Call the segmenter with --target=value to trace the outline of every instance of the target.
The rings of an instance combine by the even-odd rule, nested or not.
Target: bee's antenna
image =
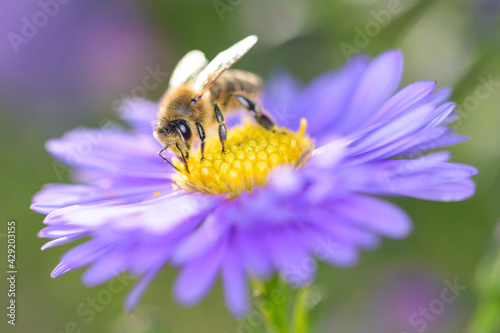
[[[180,170],[170,162],[167,158],[162,155],[163,152],[168,149],[169,146],[167,144],[158,154],[170,165],[178,171],[180,172]]]
[[[185,156],[183,152],[179,147],[177,143],[176,146],[180,153],[182,158],[182,160],[185,166],[187,173],[190,173],[188,167],[187,162]]]

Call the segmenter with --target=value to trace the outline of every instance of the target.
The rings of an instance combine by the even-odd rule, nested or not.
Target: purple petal
[[[361,248],[368,249],[376,248],[380,242],[378,237],[374,234],[356,227],[343,219],[332,215],[331,211],[323,211],[321,212],[315,212],[314,217],[314,224],[317,228],[325,231],[325,233],[333,237],[337,241],[341,241],[353,244]]]
[[[174,295],[177,301],[182,304],[187,306],[192,305],[200,301],[209,291],[215,282],[219,270],[223,260],[223,256],[227,254],[227,246],[225,241],[224,243],[220,243],[211,251],[204,256],[187,264],[186,266],[182,267],[174,286]]]
[[[418,172],[401,174],[396,173],[388,176],[386,184],[381,184],[380,193],[402,195],[420,198],[422,199],[442,201],[455,201],[467,199],[474,193],[475,185],[469,178],[478,173],[475,168],[465,165],[450,163],[441,163],[437,165]]]
[[[134,248],[133,253],[129,259],[130,264],[129,271],[134,275],[141,275],[152,269],[159,261],[165,261],[170,258],[179,242],[178,240],[171,240],[164,237],[154,237],[151,235],[144,235],[145,237],[139,241]]]
[[[437,184],[423,187],[398,191],[402,195],[426,200],[450,202],[453,201],[461,201],[470,198],[475,192],[476,184],[471,180],[467,179],[460,182],[446,183]]]
[[[128,266],[130,257],[132,256],[130,246],[124,245],[117,245],[99,258],[88,268],[82,276],[83,283],[88,286],[95,286],[105,282],[115,277],[124,271],[125,271]]]
[[[228,308],[235,317],[240,318],[244,316],[248,312],[250,307],[249,294],[249,290],[245,271],[239,259],[235,254],[236,253],[230,251],[226,255],[222,269],[222,281],[224,289],[225,301]]]
[[[395,205],[383,200],[377,199],[372,197],[357,195],[352,195],[336,203],[333,204],[332,211],[337,213],[363,228],[379,233],[382,235],[393,238],[402,238],[407,236],[411,229],[411,221],[407,214],[401,209]]]
[[[88,229],[77,226],[69,225],[60,225],[56,226],[49,226],[43,229],[38,233],[38,237],[43,238],[56,238],[69,236],[77,234],[79,235],[83,233],[88,233],[89,231]]]
[[[293,114],[290,108],[300,89],[300,84],[290,75],[285,71],[280,71],[280,72],[272,74],[270,79],[266,85],[264,95],[262,98],[262,102],[265,109],[271,114],[278,125],[293,128],[297,127],[301,114]]]
[[[336,239],[332,239],[329,235],[325,235],[323,231],[317,228],[304,228],[302,236],[303,240],[307,245],[310,252],[314,253],[315,257],[322,261],[338,267],[345,268],[351,267],[357,263],[359,258],[358,251],[353,245],[347,242]]]
[[[65,262],[61,261],[53,270],[51,273],[51,278],[56,278],[73,269],[70,265],[69,267]]]
[[[74,205],[93,204],[119,203],[124,204],[133,203],[147,200],[156,197],[157,195],[170,193],[172,189],[170,182],[164,180],[150,184],[146,181],[144,185],[140,184],[135,185],[131,180],[126,184],[118,186],[112,186],[108,188],[102,188],[97,186],[85,185],[61,184],[46,184],[33,198],[33,202],[30,208],[35,211],[41,213],[48,214],[58,209]]]
[[[294,287],[302,286],[310,282],[316,271],[315,261],[311,257],[307,250],[307,247],[299,240],[301,235],[295,235],[298,231],[291,226],[284,226],[276,229],[273,233],[267,234],[273,238],[268,240],[268,244],[271,252],[270,255],[275,261],[275,265],[278,269],[281,275],[290,286]],[[269,242],[273,242],[271,247]]]
[[[51,248],[69,243],[81,238],[84,237],[90,233],[90,232],[87,231],[79,233],[73,234],[69,236],[65,236],[55,239],[44,244],[41,248],[41,250],[45,250],[46,249]]]
[[[461,136],[457,135],[447,128],[436,128],[433,134],[428,135],[423,132],[418,138],[414,138],[413,142],[409,143],[404,147],[400,147],[398,154],[401,155],[410,155],[436,149],[445,147],[461,143],[469,140],[469,136]]]
[[[350,147],[347,151],[349,156],[360,155],[370,151],[373,151],[394,142],[398,141],[402,138],[416,131],[424,126],[434,111],[434,106],[427,104],[397,117],[397,119],[392,119],[381,126],[364,135],[360,138],[351,143]]]
[[[46,144],[46,148],[56,159],[65,164],[77,168],[87,168],[107,171],[109,175],[113,174],[132,177],[169,179],[175,170],[167,165],[157,154],[161,147],[150,135],[133,134],[122,130],[112,129],[98,129],[78,128],[65,134],[62,138],[49,140]],[[175,155],[167,153],[169,159]]]
[[[147,271],[142,278],[132,289],[127,296],[125,300],[124,307],[125,311],[129,313],[135,308],[142,297],[146,289],[157,275],[164,265],[166,261],[159,260],[156,265]]]
[[[234,233],[234,243],[236,244],[238,252],[242,256],[241,260],[245,263],[247,269],[260,279],[265,280],[270,276],[273,268],[266,246],[261,241],[257,247],[255,243],[262,239],[262,235],[259,231],[253,230],[242,230],[239,227]]]
[[[404,88],[388,100],[374,115],[367,124],[372,124],[379,121],[388,119],[400,113],[402,113],[412,108],[415,108],[424,105],[430,97],[436,86],[436,82],[432,81],[418,81]]]
[[[403,54],[398,50],[394,50],[383,53],[371,62],[360,82],[350,103],[344,110],[338,126],[334,129],[336,133],[347,134],[366,123],[372,116],[386,101],[393,94],[400,83],[403,70]]]
[[[368,60],[364,57],[360,56],[355,58],[344,67],[337,72],[331,72],[321,75],[308,85],[301,94],[297,98],[298,102],[291,106],[292,114],[297,115],[296,124],[297,125],[301,117],[306,117],[308,120],[308,132],[316,138],[322,138],[324,132],[337,132],[336,128],[337,124],[336,121],[346,110],[346,108],[359,81],[368,65]],[[295,125],[294,129],[299,127]]]
[[[170,195],[157,198],[137,204],[104,206],[100,205],[88,206],[71,206],[54,211],[47,216],[44,222],[50,225],[55,225],[71,221],[72,225],[88,228],[100,228],[107,226],[120,230],[128,231],[133,230],[137,231],[141,230],[155,234],[165,234],[176,229],[189,226],[185,222],[192,218],[202,219],[219,201],[216,197],[210,197],[202,195],[187,195],[183,193],[173,193]]]
[[[118,110],[119,115],[127,124],[131,126],[134,130],[144,134],[152,135],[153,127],[153,123],[156,117],[156,113],[158,112],[159,104],[158,102],[152,101],[137,97],[129,99],[123,101]]]
[[[65,272],[69,270],[74,269],[80,268],[89,264],[97,260],[101,257],[108,251],[112,248],[113,244],[104,243],[100,240],[96,239],[93,239],[86,242],[75,247],[64,254],[59,265],[53,272],[52,277],[57,277],[63,273],[59,273],[59,266],[65,267]]]
[[[179,264],[183,264],[191,260],[208,251],[212,248],[224,238],[229,230],[230,224],[221,217],[221,212],[225,208],[219,208],[216,212],[209,215],[207,217],[203,222],[199,229],[194,232],[178,249],[174,257],[174,263]]]
[[[429,103],[434,103],[432,104],[438,105],[448,100],[452,93],[452,89],[448,87],[444,87],[436,90],[432,96],[429,100]]]
[[[436,109],[433,116],[434,119],[427,125],[428,128],[435,127],[436,127],[442,124],[452,113],[456,105],[457,104],[450,102],[448,102],[441,105],[437,108]]]

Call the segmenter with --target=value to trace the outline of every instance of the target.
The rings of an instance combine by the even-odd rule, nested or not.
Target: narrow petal
[[[174,287],[174,295],[177,301],[182,304],[187,306],[192,305],[200,301],[208,292],[215,282],[216,278],[224,257],[227,254],[226,243],[219,243],[214,249],[199,259],[193,261],[181,268],[181,270],[176,280]]]
[[[146,289],[164,266],[165,262],[159,259],[155,266],[150,269],[146,272],[142,278],[132,289],[127,296],[125,300],[124,307],[125,311],[129,313],[135,308],[142,297]]]
[[[444,87],[436,90],[429,100],[429,103],[432,103],[438,105],[445,102],[445,101],[449,99],[452,93],[452,89],[448,87]]]
[[[242,257],[241,260],[245,264],[247,269],[260,279],[264,280],[270,277],[273,269],[271,260],[268,254],[268,250],[266,246],[263,242],[259,242],[259,246],[255,246],[255,242],[262,239],[262,234],[256,230],[235,230],[234,239],[237,246],[238,252]]]
[[[397,206],[386,201],[366,196],[356,195],[352,195],[333,205],[332,210],[342,216],[343,216],[359,226],[378,233],[385,236],[395,238],[402,238],[407,236],[411,229],[411,220],[405,212]]]
[[[123,272],[127,269],[131,255],[129,252],[131,250],[129,244],[121,244],[116,246],[104,254],[87,269],[82,276],[82,282],[88,286],[95,286],[105,282],[115,277]]]
[[[339,217],[334,215],[330,211],[315,212],[314,217],[314,225],[319,229],[324,230],[326,234],[330,235],[334,240],[352,243],[358,247],[365,249],[372,249],[377,247],[380,242],[378,237],[371,232],[356,227]]]
[[[84,237],[90,233],[90,232],[87,231],[79,233],[73,234],[69,236],[65,236],[55,239],[44,244],[41,248],[41,250],[45,250],[46,249],[51,248],[69,243],[81,238]]]
[[[156,117],[156,113],[158,112],[159,104],[158,102],[153,101],[137,97],[134,98],[126,99],[119,105],[118,112],[121,119],[122,119],[136,131],[145,134],[151,134],[153,129],[153,122]]]
[[[225,221],[222,217],[223,208],[219,208],[216,212],[209,215],[207,217],[203,222],[199,229],[190,236],[180,247],[176,252],[174,259],[174,263],[179,264],[183,264],[195,258],[208,251],[221,241],[228,232],[229,230],[230,224]]]
[[[128,132],[121,129],[98,129],[78,128],[67,133],[61,138],[49,140],[46,144],[46,149],[60,162],[75,168],[87,168],[107,171],[110,175],[114,174],[133,177],[169,179],[175,170],[167,165],[157,154],[161,147],[152,136]],[[169,160],[175,156],[171,153],[166,153]]]
[[[432,81],[417,81],[404,88],[388,100],[373,116],[366,125],[372,124],[378,121],[385,120],[390,118],[409,109],[418,107],[428,102],[428,101],[436,87],[436,82]]]
[[[265,88],[264,96],[263,96],[262,101],[264,108],[271,114],[278,125],[293,128],[299,125],[298,122],[301,116],[300,114],[293,114],[290,105],[293,105],[293,100],[295,99],[301,88],[299,82],[285,71],[280,71],[272,74]]]
[[[448,202],[465,200],[474,195],[476,186],[472,180],[468,179],[460,182],[446,183],[436,184],[433,186],[427,186],[410,190],[398,191],[402,195],[427,200]]]
[[[307,117],[308,121],[308,132],[315,137],[319,139],[323,138],[325,132],[330,133],[337,133],[337,119],[343,115],[362,76],[368,65],[368,59],[362,56],[359,56],[354,58],[344,67],[337,72],[329,72],[320,76],[308,85],[297,99],[299,102],[291,106],[292,113],[297,115],[297,125],[299,117]]]
[[[350,156],[359,155],[367,152],[372,151],[397,141],[406,136],[416,131],[426,125],[430,117],[434,111],[434,106],[427,104],[397,117],[397,118],[387,122],[381,126],[364,135],[360,138],[351,143],[348,153]]]
[[[395,91],[400,83],[403,71],[403,54],[398,50],[394,50],[383,53],[371,62],[359,84],[353,97],[349,105],[343,112],[343,116],[339,121],[339,125],[335,128],[335,133],[346,134],[365,124]]]
[[[358,251],[353,245],[346,241],[342,242],[337,239],[333,239],[328,235],[326,235],[321,229],[315,228],[304,228],[302,236],[303,240],[307,245],[310,251],[314,254],[317,259],[338,267],[345,268],[351,267],[357,263],[359,259]]]
[[[59,184],[46,184],[33,198],[33,202],[30,208],[38,213],[48,214],[58,209],[74,205],[105,204],[105,203],[124,204],[139,202],[154,198],[159,195],[169,194],[173,190],[170,182],[162,180],[152,184],[148,182],[134,186],[133,182],[129,182],[125,185],[102,188],[97,186],[87,185]]]
[[[233,252],[228,252],[224,261],[222,269],[222,281],[224,289],[225,302],[228,308],[235,317],[240,318],[247,314],[250,307],[248,283],[246,277],[246,273],[237,255]]]

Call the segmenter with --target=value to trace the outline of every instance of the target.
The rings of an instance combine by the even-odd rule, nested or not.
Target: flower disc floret
[[[174,161],[180,172],[172,178],[179,187],[195,192],[214,194],[226,193],[231,197],[236,196],[245,190],[250,191],[253,186],[265,186],[270,170],[279,166],[290,166],[299,168],[307,161],[313,148],[312,140],[305,134],[306,120],[302,119],[299,130],[295,132],[285,128],[281,128],[269,131],[260,126],[248,122],[230,129],[228,133],[228,138],[226,142],[226,152],[222,153],[221,144],[217,136],[213,136],[207,139],[205,150],[205,158],[201,161],[201,152],[198,150],[188,158],[189,174],[178,159]]]

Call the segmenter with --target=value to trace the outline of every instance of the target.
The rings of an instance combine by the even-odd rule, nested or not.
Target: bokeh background
[[[89,289],[81,284],[79,270],[53,280],[48,276],[67,246],[40,252],[44,240],[36,238],[44,217],[29,210],[31,196],[47,182],[59,182],[59,172],[44,149],[44,142],[78,126],[98,127],[109,120],[116,120],[117,105],[124,98],[136,95],[158,100],[167,85],[169,72],[184,53],[192,49],[202,49],[209,58],[250,33],[261,38],[256,47],[237,64],[239,68],[253,71],[266,78],[276,69],[286,69],[306,82],[322,72],[336,68],[346,62],[353,51],[363,51],[373,56],[388,48],[402,48],[406,61],[404,84],[423,79],[438,81],[439,86],[451,86],[456,90],[452,98],[459,104],[461,117],[455,126],[460,133],[470,135],[471,141],[452,148],[455,161],[474,165],[479,168],[477,195],[468,201],[456,203],[438,203],[398,198],[394,200],[410,213],[414,221],[414,232],[403,241],[385,240],[379,250],[363,254],[359,265],[347,271],[320,264],[317,280],[317,304],[312,313],[316,332],[383,333],[417,332],[421,326],[410,325],[410,316],[440,298],[448,280],[468,287],[433,320],[429,320],[425,332],[465,332],[474,313],[496,297],[476,275],[478,265],[488,253],[494,256],[496,227],[500,214],[500,0],[227,0],[59,1],[8,0],[0,2],[0,134],[1,141],[0,184],[0,239],[2,276],[6,270],[6,221],[17,221],[17,326],[7,326],[3,310],[0,331],[57,333],[66,332],[258,332],[257,328],[244,330],[225,310],[220,285],[201,303],[191,308],[183,308],[172,300],[171,289],[175,271],[167,268],[155,279],[137,310],[129,316],[122,312],[123,299],[134,281],[124,277],[113,286],[105,285]],[[154,89],[144,89],[143,81],[150,71],[160,72]],[[92,315],[85,303],[99,295],[102,301]],[[2,309],[7,306],[6,285],[2,278],[0,296]],[[490,89],[487,98],[475,90]],[[35,20],[40,27],[25,27]],[[483,80],[496,82],[485,87]],[[46,21],[40,11],[48,12]]]

